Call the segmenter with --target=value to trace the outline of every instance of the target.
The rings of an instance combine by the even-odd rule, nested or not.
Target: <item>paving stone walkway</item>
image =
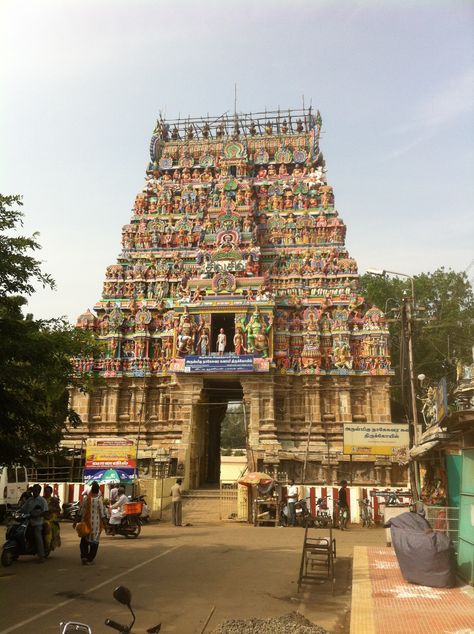
[[[441,589],[409,584],[402,577],[395,553],[392,548],[373,548],[357,546],[354,549],[351,619],[350,634],[427,634],[474,634],[474,588],[467,585],[460,585],[451,589]]]

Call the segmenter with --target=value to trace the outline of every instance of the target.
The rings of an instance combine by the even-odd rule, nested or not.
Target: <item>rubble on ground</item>
[[[212,634],[329,634],[325,629],[312,623],[300,614],[296,612],[292,612],[281,616],[267,619],[259,619],[253,618],[245,620],[238,620],[230,619],[223,622],[214,630]]]

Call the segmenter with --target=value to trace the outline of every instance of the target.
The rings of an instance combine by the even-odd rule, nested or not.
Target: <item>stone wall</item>
[[[267,374],[244,374],[237,376],[219,376],[224,387],[227,381],[239,379],[242,388],[248,434],[249,468],[286,472],[288,476],[313,482],[334,481],[348,476],[349,470],[362,483],[375,483],[386,485],[404,480],[403,470],[389,461],[361,456],[354,457],[353,464],[349,467],[349,456],[342,455],[343,422],[390,422],[389,393],[389,377],[346,375],[312,376],[282,375],[271,372]],[[177,475],[185,476],[192,488],[202,482],[203,474],[199,459],[205,451],[210,407],[216,416],[216,403],[211,403],[205,388],[205,375],[177,374],[160,377],[140,378],[124,377],[109,379],[105,387],[91,395],[71,391],[71,405],[81,416],[84,425],[68,432],[64,442],[66,446],[76,444],[78,438],[123,435],[140,438],[140,448],[152,456],[158,448],[177,461]],[[218,410],[225,413],[225,401]]]

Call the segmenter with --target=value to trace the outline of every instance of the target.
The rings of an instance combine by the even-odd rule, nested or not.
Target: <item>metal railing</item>
[[[459,537],[459,507],[438,506],[424,505],[425,516],[431,527],[434,531],[441,532],[447,535],[453,543],[457,552]]]

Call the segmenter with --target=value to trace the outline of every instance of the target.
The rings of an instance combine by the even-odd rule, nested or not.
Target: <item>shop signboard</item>
[[[123,468],[118,467],[111,469],[84,468],[84,483],[90,483],[95,481],[100,484],[120,482],[122,484],[127,484],[132,482],[135,476],[135,468]]]
[[[136,445],[133,440],[125,438],[104,438],[102,439],[88,439],[86,446],[86,458],[84,474],[84,481],[90,481],[95,480],[102,483],[119,481],[123,482],[127,482],[133,479],[136,468]]]
[[[409,424],[375,423],[347,423],[343,425],[343,453],[350,455],[374,455],[397,456],[400,450],[409,446]]]

